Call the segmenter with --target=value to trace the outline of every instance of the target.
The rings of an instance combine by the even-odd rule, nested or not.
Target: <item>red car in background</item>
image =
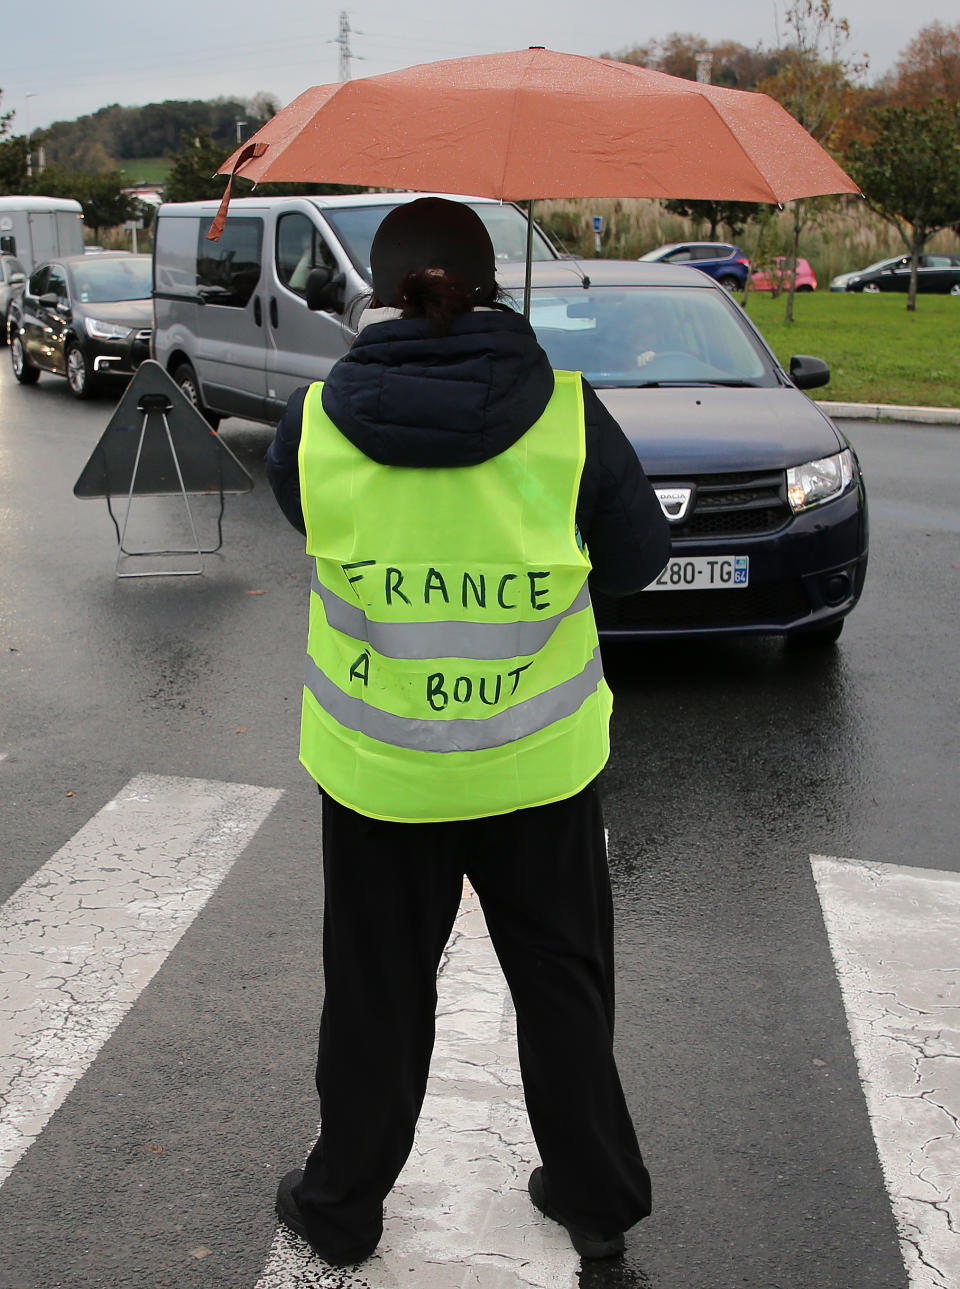
[[[774,257],[772,269],[755,269],[750,280],[750,286],[752,290],[771,291],[776,288],[789,289],[788,258],[783,256]],[[796,291],[812,291],[817,289],[817,280],[809,261],[798,257]]]

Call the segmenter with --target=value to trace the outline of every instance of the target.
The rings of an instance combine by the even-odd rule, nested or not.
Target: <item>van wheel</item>
[[[22,340],[18,332],[14,332],[10,342],[11,363],[15,377],[21,384],[30,385],[34,384],[38,381],[41,371],[27,360],[23,347]]]
[[[67,349],[65,358],[66,372],[69,387],[71,392],[77,399],[84,400],[92,398],[97,391],[97,383],[88,358],[78,344],[70,344]]]
[[[203,406],[200,395],[200,387],[194,370],[189,363],[183,363],[173,372],[173,379],[185,396],[201,414],[214,431],[220,424],[220,416],[209,411]]]

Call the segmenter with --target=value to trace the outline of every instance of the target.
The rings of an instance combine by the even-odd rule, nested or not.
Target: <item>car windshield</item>
[[[775,386],[781,382],[770,359],[721,289],[644,287],[535,289],[531,294],[530,320],[555,369],[581,370],[596,387],[628,387],[688,385]]]
[[[369,282],[370,278],[370,248],[375,234],[385,215],[397,205],[374,205],[324,209],[322,213],[347,251],[358,270]],[[512,204],[478,203],[472,207],[480,216],[490,234],[497,260],[502,262],[525,259],[526,227],[525,215]],[[551,260],[556,258],[549,244],[542,234],[536,232],[533,244],[533,260]]]
[[[150,256],[145,256],[127,259],[109,259],[94,257],[71,268],[76,299],[82,303],[102,303],[149,299],[152,291],[152,269]]]

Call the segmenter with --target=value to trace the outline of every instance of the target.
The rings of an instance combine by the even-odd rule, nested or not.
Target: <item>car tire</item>
[[[872,294],[876,293],[880,293],[880,288],[878,284],[874,283],[866,283],[861,289],[862,293],[868,293]]]
[[[88,400],[95,396],[97,389],[97,381],[89,358],[79,344],[73,342],[66,347],[65,363],[68,386],[72,395],[79,400]]]
[[[949,294],[952,296],[960,296],[960,283],[955,283],[950,287]]]
[[[40,370],[28,361],[24,352],[22,341],[19,332],[14,332],[10,343],[11,363],[15,377],[20,384],[31,385],[38,381],[40,374]]]
[[[201,414],[213,430],[217,429],[221,420],[220,416],[207,410],[201,400],[199,383],[195,372],[191,364],[184,362],[177,367],[173,374],[174,381],[186,397]]]
[[[810,284],[802,284],[797,287],[797,292],[812,292],[813,288]]]
[[[725,275],[718,278],[719,285],[732,292],[742,290],[743,285],[738,277],[730,275]]]
[[[840,618],[824,625],[800,630],[787,636],[787,644],[791,649],[801,651],[812,651],[829,648],[836,644],[840,637],[845,623],[845,618]]]

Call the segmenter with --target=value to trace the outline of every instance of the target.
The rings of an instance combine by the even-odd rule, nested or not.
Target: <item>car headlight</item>
[[[787,469],[787,495],[790,506],[795,513],[840,496],[852,486],[855,476],[854,456],[852,450],[846,449],[837,454]]]
[[[130,333],[131,327],[87,317],[85,321],[86,330],[91,337],[101,339],[125,339]]]

